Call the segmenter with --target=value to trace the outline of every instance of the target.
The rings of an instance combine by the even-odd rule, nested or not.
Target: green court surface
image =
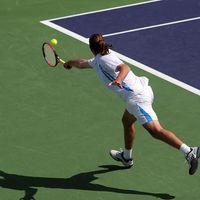
[[[200,198],[199,184],[200,178],[200,170],[193,176],[188,176],[188,166],[181,153],[162,143],[153,139],[140,125],[136,123],[137,133],[134,149],[134,156],[135,166],[130,169],[123,169],[108,156],[109,149],[123,147],[123,138],[121,122],[121,116],[125,107],[119,98],[108,91],[102,85],[93,70],[75,70],[67,71],[61,65],[56,68],[49,68],[44,62],[41,51],[41,44],[52,38],[57,38],[59,43],[56,48],[64,59],[84,57],[88,58],[92,57],[87,45],[59,32],[41,24],[41,20],[133,3],[140,1],[128,0],[95,1],[89,0],[61,0],[57,1],[49,0],[2,0],[0,10],[0,35],[1,39],[0,70],[0,185],[0,200],[18,200],[24,196],[24,200],[81,200],[130,200],[134,199],[141,200],[159,199],[196,200]],[[194,146],[200,145],[200,133],[199,129],[200,103],[199,96],[193,94],[132,66],[130,66],[136,74],[149,77],[155,93],[155,109],[163,126],[173,131],[188,144]]]

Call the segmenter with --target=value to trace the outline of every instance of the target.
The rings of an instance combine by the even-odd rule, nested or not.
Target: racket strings
[[[44,44],[43,48],[43,52],[44,56],[45,59],[48,64],[48,65],[52,66],[56,66],[57,62],[57,58],[53,49],[49,44]]]

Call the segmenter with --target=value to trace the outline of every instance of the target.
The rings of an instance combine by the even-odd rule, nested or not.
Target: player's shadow
[[[127,169],[126,168],[113,165],[101,165],[99,170],[80,173],[76,175],[72,176],[68,178],[52,178],[38,177],[24,176],[20,175],[10,174],[0,171],[0,185],[1,187],[10,189],[19,190],[25,191],[25,196],[19,200],[35,200],[34,195],[37,193],[38,187],[50,188],[67,189],[74,189],[92,191],[97,191],[110,192],[124,194],[136,195],[149,196],[153,196],[157,198],[164,199],[174,199],[175,197],[171,195],[163,193],[154,193],[142,191],[135,190],[121,189],[102,185],[94,183],[91,183],[95,180],[99,178],[94,175],[102,174],[114,171]]]

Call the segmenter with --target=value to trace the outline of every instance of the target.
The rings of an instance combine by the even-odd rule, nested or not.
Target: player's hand
[[[72,66],[70,66],[68,62],[66,62],[63,64],[64,68],[68,69],[68,70],[72,68]]]
[[[113,80],[115,81],[109,83],[108,86],[108,87],[115,86],[119,87],[120,88],[124,88],[122,86],[122,82],[117,80]]]

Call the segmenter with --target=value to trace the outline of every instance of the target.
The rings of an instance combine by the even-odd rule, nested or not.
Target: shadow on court
[[[38,177],[24,176],[20,175],[10,174],[0,171],[0,176],[3,178],[0,178],[0,186],[4,188],[19,190],[25,191],[25,196],[19,200],[35,200],[34,196],[37,192],[39,187],[49,188],[68,189],[74,189],[92,191],[98,191],[118,193],[123,194],[138,195],[149,196],[153,196],[160,199],[174,199],[175,197],[168,194],[162,193],[154,193],[142,191],[132,190],[120,189],[97,184],[91,182],[99,178],[94,175],[102,174],[114,171],[121,170],[125,170],[126,168],[113,165],[102,165],[100,170],[85,172],[81,173],[68,178],[52,178]]]

